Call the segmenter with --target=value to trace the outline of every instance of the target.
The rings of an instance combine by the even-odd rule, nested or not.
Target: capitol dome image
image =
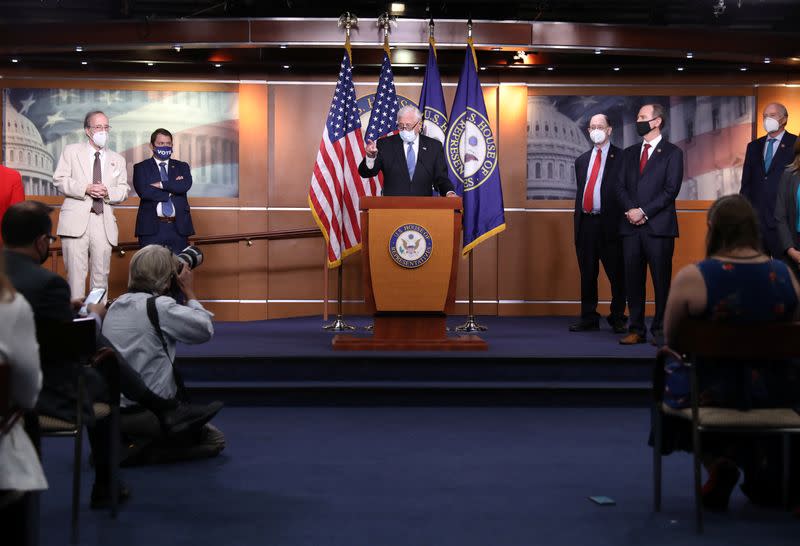
[[[35,124],[13,107],[8,98],[6,98],[4,107],[5,117],[5,150],[4,165],[20,172],[26,195],[60,195],[52,182],[52,176],[54,169],[54,162],[52,154],[48,151]]]
[[[574,168],[575,159],[590,148],[591,144],[581,128],[573,121],[557,110],[548,97],[533,96],[528,99],[527,142],[527,199],[575,199],[576,183]]]

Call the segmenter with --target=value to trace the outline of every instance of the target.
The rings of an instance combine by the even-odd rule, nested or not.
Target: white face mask
[[[600,144],[606,139],[607,135],[605,131],[600,129],[595,129],[590,131],[589,135],[591,140],[596,144]]]
[[[106,145],[108,138],[108,131],[101,131],[92,134],[92,140],[97,147],[102,148]]]
[[[771,133],[779,130],[780,126],[779,122],[775,119],[770,117],[765,117],[763,120],[763,126],[766,132]]]
[[[404,130],[399,133],[402,140],[406,143],[412,143],[416,140],[417,134],[413,131]]]

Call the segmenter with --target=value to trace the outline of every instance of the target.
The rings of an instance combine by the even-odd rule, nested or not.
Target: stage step
[[[222,323],[217,326],[217,334],[211,343],[198,346],[180,346],[176,363],[192,392],[200,399],[220,399],[232,405],[393,405],[397,404],[472,405],[598,405],[645,406],[648,401],[655,347],[650,346],[622,347],[608,330],[575,335],[567,331],[569,319],[558,317],[487,317],[489,352],[347,352],[331,350],[331,335],[319,331],[319,324],[312,319],[285,319],[252,323]]]

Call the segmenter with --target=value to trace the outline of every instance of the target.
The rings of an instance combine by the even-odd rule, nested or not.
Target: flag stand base
[[[469,315],[467,322],[455,328],[455,331],[459,333],[469,333],[482,331],[486,331],[488,328],[477,323],[474,315]]]
[[[339,332],[355,330],[355,327],[347,324],[343,319],[342,315],[337,315],[336,319],[331,323],[322,327],[324,330],[332,332]]]

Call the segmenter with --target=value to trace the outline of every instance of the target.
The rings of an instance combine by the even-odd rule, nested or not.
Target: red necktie
[[[646,164],[648,160],[648,151],[650,147],[650,143],[644,143],[643,149],[641,155],[639,168],[640,170],[640,175],[642,174]]]
[[[583,198],[583,210],[587,213],[591,213],[594,207],[593,200],[593,195],[601,164],[601,160],[602,150],[598,148],[594,163],[593,164],[588,183],[585,190]]]

